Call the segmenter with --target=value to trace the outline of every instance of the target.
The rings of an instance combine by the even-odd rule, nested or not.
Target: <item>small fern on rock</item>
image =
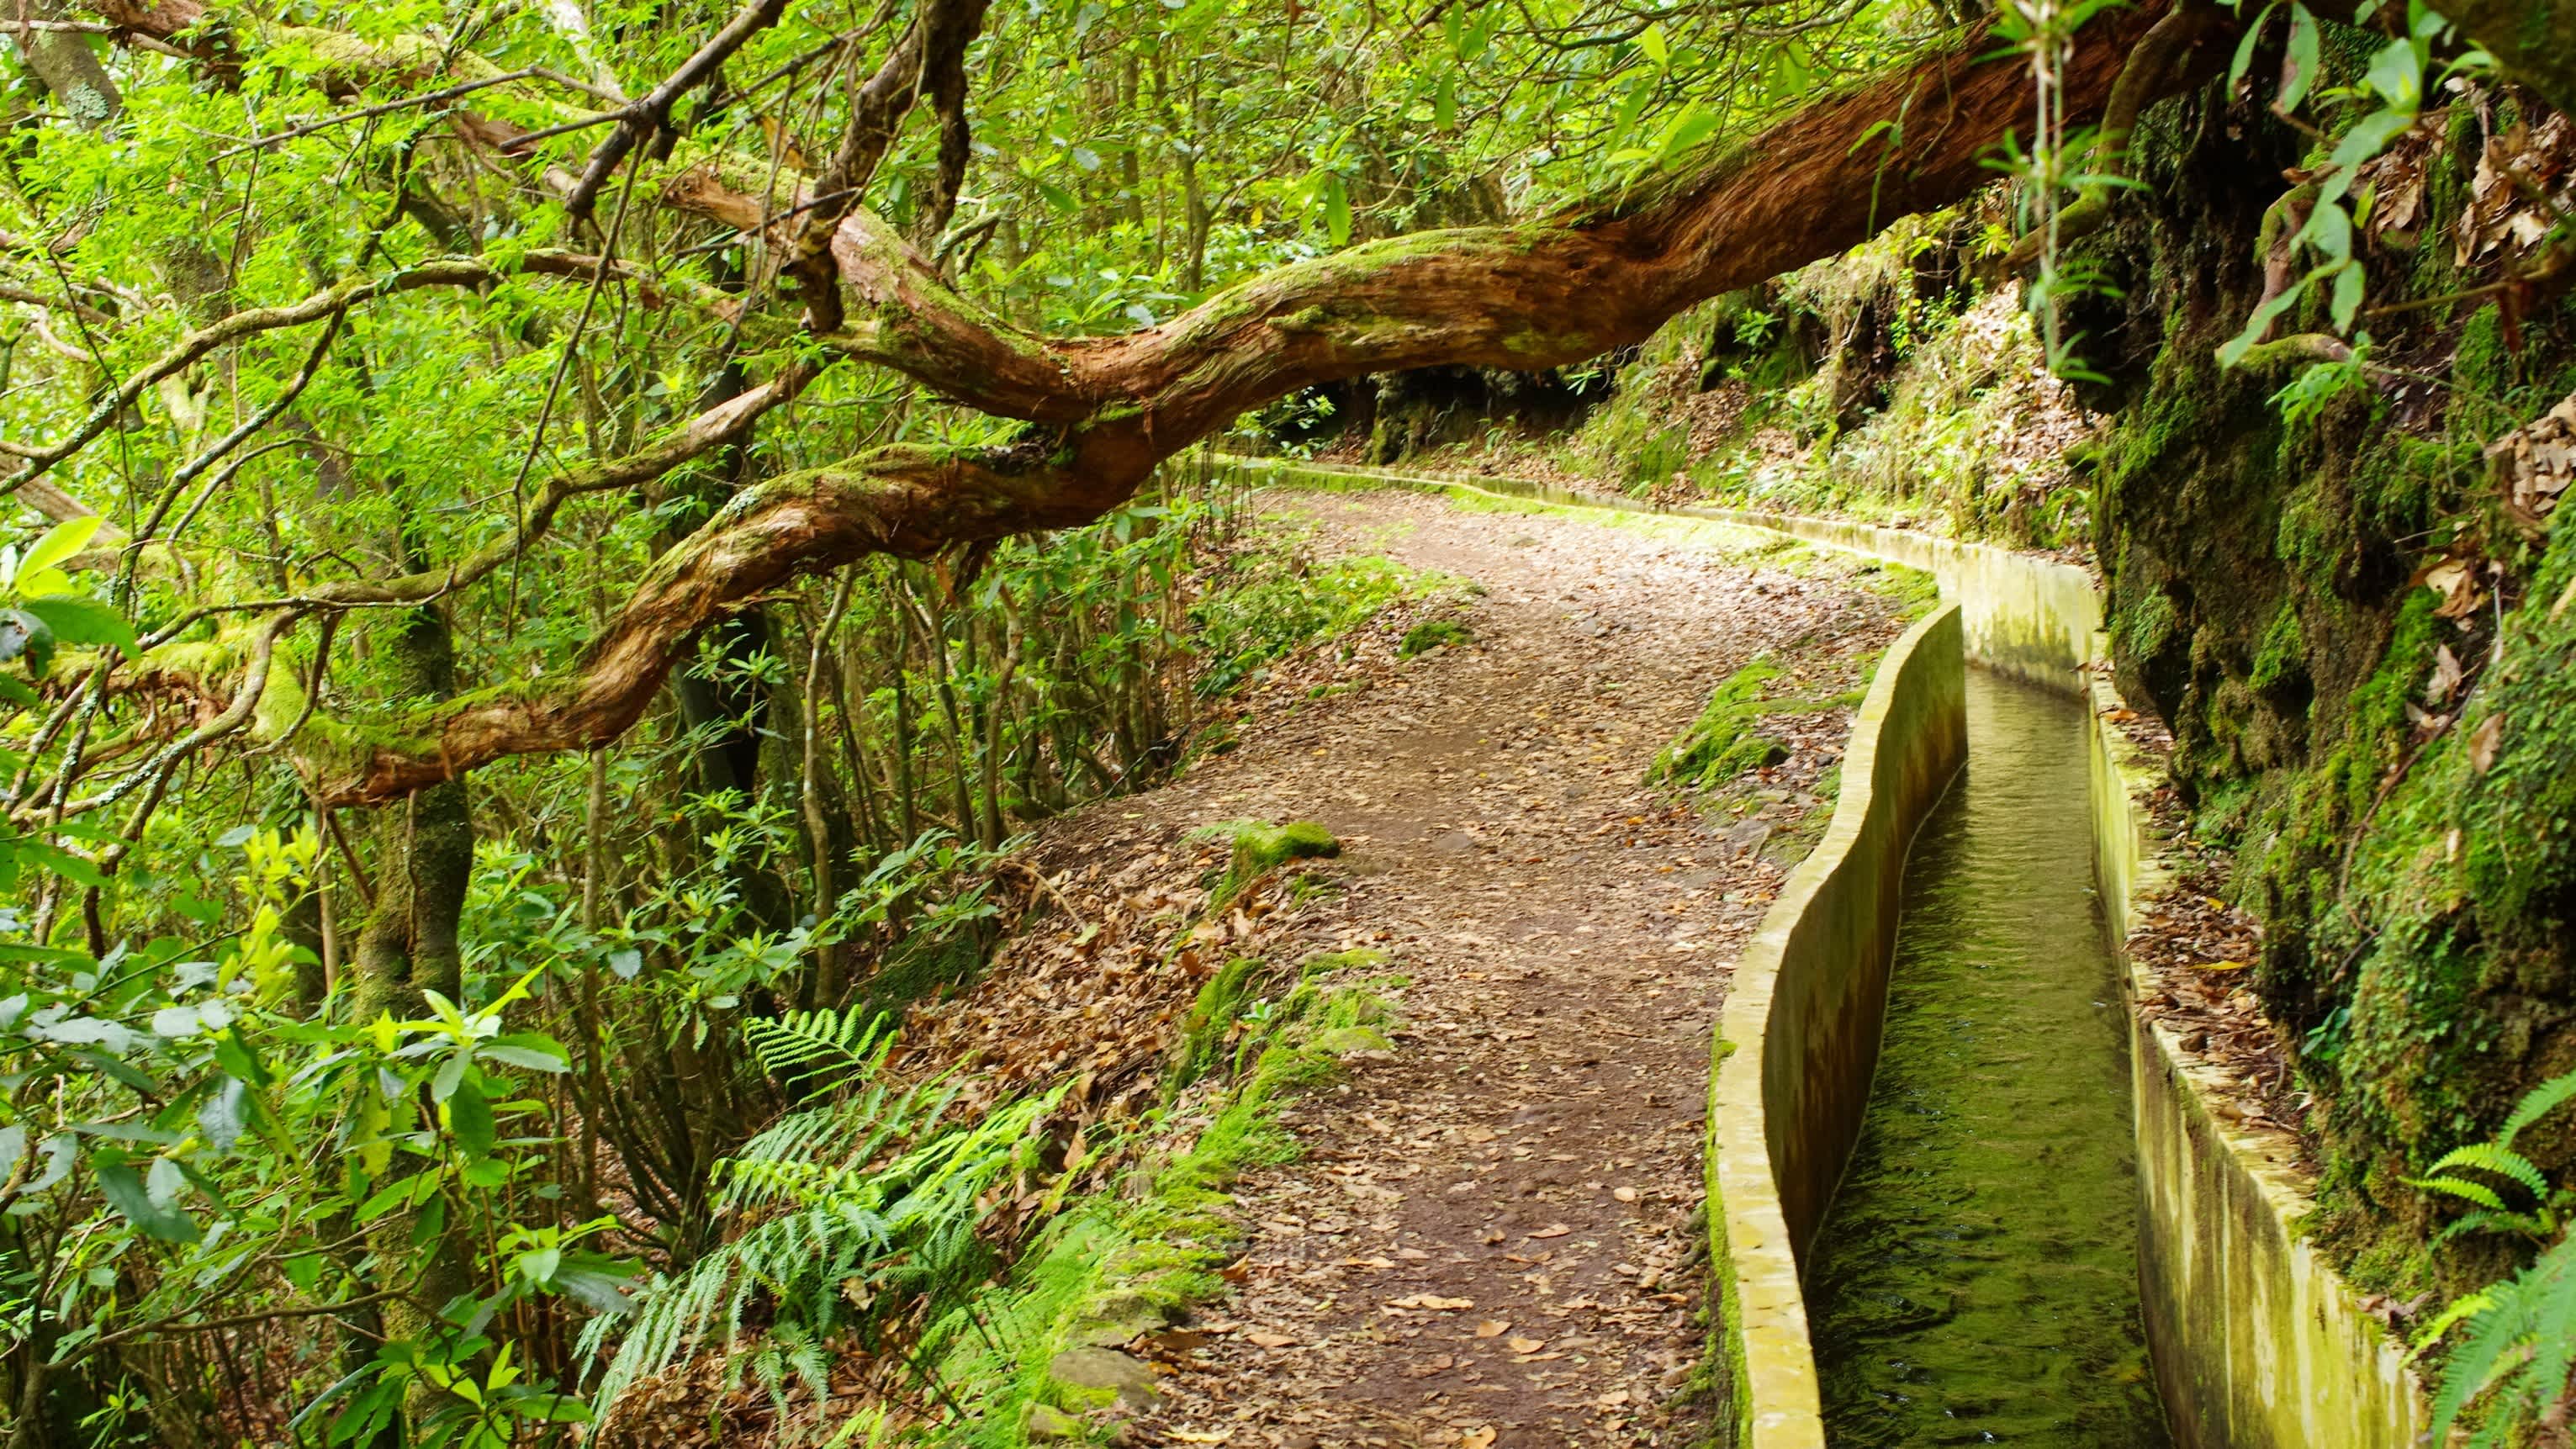
[[[2481,1408],[2481,1421],[2470,1441],[2474,1449],[2522,1442],[2519,1435],[2564,1413],[2576,1367],[2576,1239],[2568,1236],[2569,1212],[2576,1204],[2576,1183],[2551,1186],[2541,1168],[2515,1148],[2516,1138],[2554,1109],[2576,1099],[2576,1073],[2565,1074],[2536,1088],[2524,1098],[2494,1139],[2448,1153],[2414,1186],[2471,1204],[2471,1211],[2443,1231],[2442,1239],[2464,1232],[2509,1232],[2549,1244],[2534,1262],[2515,1276],[2455,1300],[2417,1336],[2416,1353],[2426,1352],[2457,1328],[2464,1334],[2445,1362],[2434,1404],[2433,1443],[2447,1443],[2451,1428],[2473,1403]]]

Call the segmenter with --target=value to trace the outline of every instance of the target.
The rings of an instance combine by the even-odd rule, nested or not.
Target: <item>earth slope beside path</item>
[[[1902,623],[1897,603],[1813,554],[1731,556],[1651,526],[1461,510],[1438,498],[1392,493],[1271,497],[1273,509],[1311,522],[1326,553],[1376,553],[1471,580],[1483,590],[1463,615],[1476,639],[1412,662],[1376,688],[1314,700],[1245,728],[1242,748],[1147,796],[1106,804],[1067,826],[1154,845],[1215,821],[1317,819],[1343,838],[1342,891],[1296,912],[1258,947],[1274,961],[1362,945],[1386,952],[1399,975],[1397,1051],[1354,1058],[1340,1080],[1290,1109],[1303,1157],[1237,1184],[1250,1244],[1236,1294],[1159,1350],[1161,1402],[1129,1431],[1140,1442],[1258,1445],[1659,1445],[1689,1442],[1694,1406],[1675,1400],[1701,1355],[1698,1209],[1709,1035],[1734,957],[1802,845],[1762,836],[1822,819],[1812,785],[1839,757],[1848,715],[1839,708],[1775,719],[1792,756],[1757,782],[1751,819],[1691,808],[1642,781],[1655,752],[1695,719],[1715,682],[1760,653],[1785,662],[1815,697],[1853,689]]]

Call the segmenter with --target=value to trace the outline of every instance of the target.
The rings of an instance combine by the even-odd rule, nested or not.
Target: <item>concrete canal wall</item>
[[[1963,753],[1961,660],[2061,690],[2090,704],[2096,881],[2117,949],[2168,878],[2149,804],[2159,773],[2113,721],[2122,705],[2104,670],[2100,596],[2085,569],[1991,547],[1838,520],[1686,505],[1669,510],[1514,480],[1434,476],[1238,458],[1222,464],[1286,486],[1455,489],[1575,506],[1670,512],[1912,566],[1936,577],[1946,606],[1892,647],[1855,722],[1838,809],[1826,838],[1792,876],[1738,967],[1716,1046],[1709,1152],[1712,1250],[1724,1328],[1717,1355],[1734,1403],[1728,1442],[1765,1449],[1817,1449],[1825,1443],[1796,1267],[1854,1139],[1876,1057],[1903,850]],[[2429,1423],[2423,1390],[2394,1341],[2298,1228],[2312,1205],[2286,1136],[2251,1130],[2218,1109],[2217,1072],[2185,1051],[2172,1031],[2132,1015],[2132,1069],[2138,1179],[2141,1292],[2156,1372],[2177,1442],[2199,1449],[2399,1449],[2419,1442]]]

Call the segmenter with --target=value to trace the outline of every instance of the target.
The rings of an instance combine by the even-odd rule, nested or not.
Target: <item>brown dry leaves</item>
[[[2571,481],[2576,481],[2576,395],[2571,395],[2538,419],[2501,436],[2484,451],[2494,470],[2508,511],[2517,523],[2536,531],[2557,506]]]
[[[2198,1081],[2217,1115],[2241,1127],[2271,1129],[2311,1164],[2313,1146],[2303,1135],[2306,1100],[2292,1077],[2290,1044],[2264,1014],[2250,984],[2262,950],[2262,927],[2253,917],[2214,896],[2225,877],[2225,858],[2183,829],[2183,810],[2170,789],[2159,789],[2148,804],[2173,859],[2173,889],[2146,903],[2125,947],[2142,976],[2137,1007],[2141,1019],[2164,1026],[2186,1057],[2216,1070]],[[2131,728],[2130,737],[2160,754],[2171,745],[2160,729]]]
[[[2488,137],[2472,180],[2470,201],[2455,229],[2455,261],[2462,266],[2505,249],[2515,253],[2536,244],[2576,202],[2576,132],[2565,115],[2552,115],[2536,129],[2524,122]]]

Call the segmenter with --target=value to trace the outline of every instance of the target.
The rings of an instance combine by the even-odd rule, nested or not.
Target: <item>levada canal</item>
[[[1967,687],[1968,765],[1915,841],[1908,863],[1884,1044],[1860,1141],[1806,1268],[1806,1294],[1829,1441],[1839,1449],[1994,1443],[2087,1449],[2170,1444],[2143,1336],[2137,1275],[2134,1171],[2125,1007],[2092,887],[2086,717],[2076,701],[1971,668]]]

